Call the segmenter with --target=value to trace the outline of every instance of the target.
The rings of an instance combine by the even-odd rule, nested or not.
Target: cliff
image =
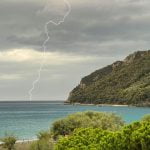
[[[150,105],[150,50],[146,51],[138,51],[128,56],[122,61],[117,61],[112,64],[105,67],[101,69],[97,70],[89,75],[83,78],[82,79],[79,85],[73,89],[70,93],[67,101],[71,103],[85,103],[106,104],[125,104],[134,105],[145,106]]]

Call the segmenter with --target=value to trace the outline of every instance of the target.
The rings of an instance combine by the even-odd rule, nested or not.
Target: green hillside
[[[69,97],[67,101],[73,103],[85,103],[106,104],[126,104],[139,105],[141,106],[146,105],[146,106],[150,105],[150,50],[146,51],[139,51],[132,54],[128,56],[122,61],[118,61],[110,65],[98,70],[83,78],[78,86],[71,91]]]

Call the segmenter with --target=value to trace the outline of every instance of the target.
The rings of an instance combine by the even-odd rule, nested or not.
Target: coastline
[[[37,139],[30,139],[32,140],[28,139],[30,140],[17,140],[16,143],[27,143],[39,140]]]
[[[30,140],[31,139],[27,140],[22,139],[24,140],[18,140],[17,139],[16,144],[28,143],[33,142],[39,140],[37,139],[32,139]],[[4,144],[2,143],[4,142],[0,142],[0,145]]]
[[[73,103],[66,101],[65,100],[64,105],[75,105],[88,106],[97,106],[101,107],[106,106],[119,107],[150,107],[150,106],[149,102],[147,105],[147,103],[139,104],[128,104],[130,105],[126,104],[105,104],[107,103],[101,104],[87,103]]]
[[[101,107],[104,106],[108,106],[121,107],[128,107],[132,105],[127,105],[123,104],[125,105],[121,104],[96,104],[86,103],[88,104],[84,103],[70,103],[66,102],[63,104],[68,105],[75,105],[88,106],[97,106]]]

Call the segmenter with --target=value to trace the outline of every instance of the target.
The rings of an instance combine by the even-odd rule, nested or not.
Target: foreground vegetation
[[[67,137],[60,139],[56,145],[56,146],[55,150],[150,150],[150,122],[136,122],[132,124],[124,127],[123,129],[119,131],[113,132],[107,130],[103,130],[98,128],[84,128],[76,129],[73,134]]]
[[[72,90],[68,99],[68,102],[73,103],[84,103],[105,104],[123,104],[141,106],[150,106],[150,54],[150,50],[146,51],[139,51],[134,53],[130,55],[123,61],[118,61],[104,68],[98,70],[83,78],[78,86]]]
[[[12,136],[7,136],[1,139],[2,143],[3,141],[2,147],[9,150],[13,150],[14,148],[14,146],[17,140],[16,137]]]
[[[61,119],[55,122],[54,123],[51,129],[51,133],[52,133],[54,138],[56,138],[61,135],[62,136],[69,135],[75,130],[73,129],[80,128],[86,128],[90,127],[103,129],[104,130],[108,130],[115,131],[120,129],[124,124],[124,122],[121,117],[118,116],[112,113],[96,112],[92,112],[88,111],[90,112],[80,112],[70,115],[67,117],[63,119]]]
[[[7,137],[3,139],[4,144],[2,146],[8,150],[13,150],[14,148],[17,150],[150,150],[150,115],[145,116],[142,120],[128,125],[125,125],[123,120],[118,116],[114,114],[110,113],[94,112],[82,112],[80,113],[76,113],[55,122],[49,131],[44,131],[40,132],[37,136],[38,140],[31,143],[24,143],[23,145],[19,144],[15,144],[15,138],[12,137],[10,138]],[[9,145],[13,146],[9,149]]]
[[[30,150],[30,148],[32,144],[32,142],[24,142],[20,143],[16,143],[14,144],[14,148],[10,150]],[[0,150],[7,150],[9,149],[5,148],[1,145],[0,146]]]

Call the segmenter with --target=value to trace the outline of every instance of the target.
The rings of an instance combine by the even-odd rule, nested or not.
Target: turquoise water
[[[6,133],[15,135],[20,139],[31,139],[36,138],[36,134],[40,131],[49,129],[50,125],[56,120],[60,118],[64,117],[69,114],[80,111],[93,110],[97,111],[114,112],[122,116],[124,120],[128,123],[138,120],[144,115],[146,114],[150,114],[150,108],[134,107],[121,107],[105,106],[101,107],[97,106],[83,106],[75,105],[77,106],[69,105],[64,105],[63,102],[0,102],[0,137],[4,136]]]

